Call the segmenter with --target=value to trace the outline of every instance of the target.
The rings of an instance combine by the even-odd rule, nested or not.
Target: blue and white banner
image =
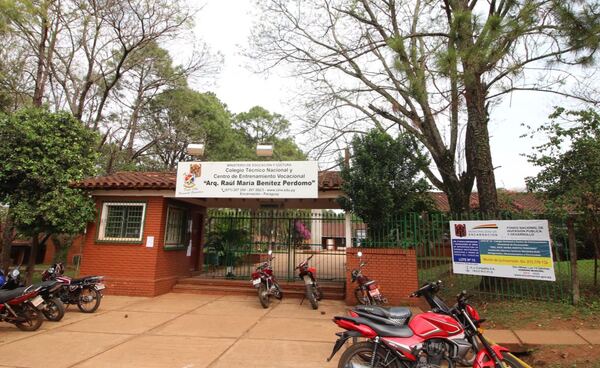
[[[454,273],[463,274],[551,281],[556,281],[548,225],[547,220],[500,220],[498,221],[451,221],[450,226],[453,268]]]

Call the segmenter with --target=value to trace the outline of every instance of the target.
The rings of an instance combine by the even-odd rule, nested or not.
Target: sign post
[[[501,221],[451,221],[450,225],[453,267],[453,273],[487,276],[539,280],[556,281],[548,225],[548,220],[503,220]]]

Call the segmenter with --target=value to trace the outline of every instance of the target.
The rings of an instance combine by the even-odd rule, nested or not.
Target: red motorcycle
[[[273,296],[280,300],[282,299],[283,293],[273,274],[271,263],[273,258],[271,249],[268,252],[268,260],[257,267],[255,272],[252,273],[252,284],[258,291],[258,297],[263,308],[268,308],[270,303],[270,296]]]
[[[388,309],[371,306],[364,306],[351,311],[349,316],[336,316],[333,321],[346,331],[336,334],[340,337],[336,342],[328,361],[332,359],[348,339],[358,337],[366,338],[368,340],[351,345],[341,356],[338,368],[359,367],[384,368],[435,368],[446,366],[450,368],[468,363],[474,368],[499,367],[522,367],[517,359],[508,354],[508,349],[489,343],[479,328],[483,321],[476,310],[470,305],[464,291],[457,296],[457,303],[452,309],[436,296],[442,282],[426,284],[414,293],[410,297],[424,297],[432,307],[432,311],[420,314],[411,319],[410,309],[401,307]]]
[[[22,287],[11,290],[4,290],[0,291],[0,321],[3,321],[14,324],[21,330],[26,331],[35,331],[42,325],[44,318],[43,312],[37,309],[44,304],[43,298],[39,295],[40,287]]]
[[[362,274],[362,269],[367,263],[362,261],[362,252],[358,251],[357,255],[360,259],[359,268],[351,271],[351,283],[357,282],[358,286],[354,290],[355,297],[358,304],[367,305],[380,305],[387,304],[388,300],[382,294],[375,280],[371,280],[366,276]]]
[[[312,255],[303,261],[295,268],[299,270],[299,278],[303,280],[305,284],[305,296],[309,301],[313,309],[318,309],[318,301],[322,300],[323,295],[322,291],[318,284],[316,280],[316,268],[312,267],[309,267],[308,262],[310,260],[315,256]]]

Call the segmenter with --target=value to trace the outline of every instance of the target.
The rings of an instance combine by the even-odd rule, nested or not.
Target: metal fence
[[[206,233],[206,243],[204,247],[204,277],[247,279],[260,263],[266,261],[268,249],[273,251],[272,266],[277,277],[291,281],[297,278],[295,267],[301,262],[312,255],[310,265],[316,268],[320,280],[345,281],[345,221],[343,215],[328,211],[316,213],[309,211],[210,211],[208,219]]]
[[[562,219],[557,219],[523,213],[502,212],[494,214],[485,214],[475,213],[460,215],[453,215],[438,213],[409,213],[400,215],[391,219],[384,224],[380,224],[375,232],[368,231],[365,239],[360,242],[363,247],[396,247],[415,248],[417,256],[419,283],[435,280],[442,280],[446,286],[445,293],[449,296],[465,289],[482,297],[497,299],[519,298],[552,301],[570,301],[572,296],[571,283],[571,271],[566,222]],[[534,219],[545,219],[549,220],[552,252],[556,277],[556,282],[454,274],[452,268],[452,257],[449,222],[453,220],[513,220]],[[579,228],[577,234],[578,256],[578,271],[581,292],[584,297],[597,298],[600,289],[598,279],[598,262],[590,244],[586,241],[584,232]]]
[[[349,238],[352,246],[382,248],[394,247],[415,248],[417,256],[419,282],[443,280],[446,286],[445,291],[449,296],[463,289],[487,298],[519,298],[558,301],[567,301],[571,299],[571,272],[565,221],[549,218],[556,282],[453,274],[449,220],[505,220],[530,219],[535,217],[520,213],[451,215],[439,213],[407,213],[370,227],[354,216],[347,225],[344,215],[333,211],[312,211],[308,210],[286,211],[213,211],[209,213],[207,228],[207,242],[204,248],[205,257],[204,276],[224,278],[248,278],[258,264],[266,260],[267,251],[271,249],[274,254],[273,265],[275,274],[281,279],[294,280],[296,265],[313,254],[311,265],[316,267],[320,280],[345,281],[345,249]],[[583,296],[598,294],[597,263],[585,242],[583,235],[577,234],[580,247],[578,266]]]

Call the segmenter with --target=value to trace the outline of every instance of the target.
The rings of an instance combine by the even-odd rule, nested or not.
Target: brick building
[[[116,294],[148,296],[158,295],[170,291],[179,279],[203,272],[203,248],[208,208],[228,208],[259,209],[263,208],[292,209],[340,209],[335,199],[341,195],[341,178],[338,172],[325,171],[318,174],[318,198],[308,199],[207,198],[175,198],[176,174],[165,172],[118,172],[111,175],[89,178],[73,186],[90,191],[96,203],[97,218],[87,226],[85,234],[74,243],[75,247],[70,253],[70,257],[77,255],[81,258],[80,275],[101,274],[106,276],[107,291]],[[417,253],[413,250],[388,249],[384,250],[367,250],[371,263],[370,276],[386,284],[387,296],[393,301],[398,301],[417,286]],[[324,220],[318,230],[312,229],[312,243],[322,244],[324,251],[331,245],[340,252],[342,274],[346,274],[355,264],[355,250],[345,246],[365,236],[366,228],[364,224],[352,227],[349,214],[345,222],[328,224]],[[500,194],[502,205],[506,210],[540,212],[544,205],[533,194],[527,193],[504,192]],[[442,193],[432,193],[433,201],[441,212],[448,211],[448,201]],[[477,194],[472,194],[471,203],[473,208],[477,208]]]

